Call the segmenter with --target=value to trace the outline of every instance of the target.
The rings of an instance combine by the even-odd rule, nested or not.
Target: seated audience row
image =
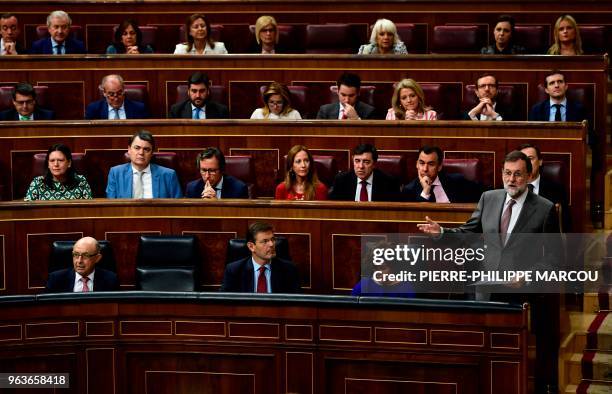
[[[146,119],[151,117],[144,103],[126,98],[126,88],[122,77],[116,73],[103,77],[99,89],[103,98],[89,104],[86,109],[85,119]],[[532,106],[528,117],[529,121],[581,121],[589,118],[588,112],[581,103],[567,98],[568,85],[563,72],[554,69],[545,75],[544,90],[550,98]],[[187,98],[171,107],[169,114],[170,118],[197,119],[226,119],[230,117],[228,107],[212,99],[210,81],[207,75],[199,71],[190,76],[187,85]],[[338,102],[322,105],[317,114],[317,119],[344,120],[374,119],[377,112],[373,106],[360,100],[361,81],[358,75],[344,72],[336,82]],[[463,120],[483,120],[488,121],[521,120],[514,107],[498,103],[499,83],[494,73],[483,73],[476,81],[474,94],[478,100],[477,104],[463,114]],[[414,79],[406,78],[395,84],[394,90],[391,100],[391,107],[386,114],[386,120],[438,120],[438,114],[434,109],[426,105],[424,91]],[[301,120],[301,114],[292,107],[290,92],[286,86],[277,82],[272,82],[262,93],[264,106],[253,111],[250,119],[283,120]],[[29,83],[19,83],[12,92],[14,108],[0,112],[0,120],[49,120],[55,118],[55,114],[38,106],[36,102],[36,91]]]
[[[397,201],[451,203],[476,202],[485,188],[480,184],[466,180],[462,175],[446,173],[443,169],[443,151],[437,147],[424,146],[419,150],[416,164],[417,178],[409,182],[400,189],[400,180],[377,168],[378,154],[376,148],[369,144],[360,144],[352,151],[352,170],[336,174],[330,191],[318,177],[313,156],[304,145],[296,145],[289,150],[286,159],[284,180],[276,187],[275,198],[281,200],[317,200],[372,201]],[[148,131],[140,130],[130,138],[127,152],[130,162],[112,167],[109,172],[106,194],[107,198],[181,198],[183,194],[175,170],[152,163],[155,141]],[[92,192],[84,176],[74,173],[70,149],[62,144],[56,144],[48,150],[45,160],[45,175],[37,177],[30,183],[25,201],[41,200],[92,199]],[[201,177],[187,184],[185,196],[189,198],[216,199],[235,198],[249,198],[248,186],[242,181],[225,173],[225,157],[218,148],[210,147],[199,153],[195,161]],[[520,146],[534,163],[533,182],[538,193],[540,184],[539,175],[541,156],[537,148],[530,145]],[[546,196],[559,203],[566,204],[562,187],[555,187],[552,192],[544,191]],[[549,189],[544,181],[544,190]]]
[[[69,36],[72,20],[66,12],[58,10],[50,13],[47,18],[48,37],[34,42],[28,51],[18,43],[19,29],[17,17],[11,13],[2,14],[0,21],[2,32],[1,55],[34,54],[60,55],[65,54],[85,54],[86,50],[83,43]],[[174,54],[191,54],[196,55],[229,53],[224,43],[213,40],[211,26],[207,16],[199,12],[188,17],[183,28],[185,41],[176,45]],[[370,42],[359,47],[358,54],[364,55],[379,54],[407,54],[408,52],[397,31],[396,25],[388,19],[378,19],[372,28]],[[106,54],[146,54],[155,52],[151,46],[143,43],[143,35],[136,20],[129,19],[122,22],[115,31],[114,40],[106,49]],[[554,24],[554,43],[546,53],[556,55],[581,55],[583,51],[578,25],[572,16],[567,14],[559,17]],[[255,24],[255,37],[246,52],[266,54],[287,53],[288,50],[279,44],[279,27],[274,17],[265,15],[258,18]],[[515,21],[512,16],[503,15],[498,18],[493,32],[494,44],[481,48],[481,54],[524,54],[527,50],[515,42]]]

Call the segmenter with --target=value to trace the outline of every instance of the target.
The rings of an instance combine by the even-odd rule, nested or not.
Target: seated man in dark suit
[[[114,291],[119,290],[119,283],[116,274],[110,271],[100,268],[94,267],[102,258],[97,240],[91,237],[83,237],[74,244],[72,253],[73,259],[73,268],[68,268],[50,273],[46,285],[46,292],[80,292],[103,291]]]
[[[355,74],[345,72],[338,78],[337,85],[338,103],[332,103],[321,106],[317,114],[317,119],[334,119],[339,120],[348,119],[352,120],[367,119],[373,119],[375,114],[375,108],[368,104],[359,101],[359,94],[361,83],[360,77]]]
[[[86,50],[82,42],[72,38],[69,35],[72,22],[70,16],[64,11],[58,10],[50,13],[47,18],[47,25],[50,37],[44,38],[33,43],[29,54],[43,54],[52,55],[75,54],[85,54]]]
[[[118,73],[104,76],[99,87],[105,98],[89,104],[86,109],[85,119],[144,119],[151,117],[144,103],[130,100],[125,97],[125,88],[123,79]]]
[[[225,174],[225,158],[222,152],[218,148],[212,147],[208,147],[196,157],[196,163],[201,174],[200,178],[189,183],[186,188],[185,197],[190,198],[216,199],[225,198],[249,198],[247,185],[238,179],[230,175]]]
[[[433,146],[424,146],[419,149],[419,155],[416,163],[417,173],[418,177],[406,185],[402,190],[402,199],[406,201],[415,202],[461,203],[472,202],[477,202],[482,192],[482,187],[476,183],[468,181],[461,174],[447,174],[442,168],[443,152],[439,147]]]
[[[588,118],[584,106],[580,103],[569,100],[566,95],[568,87],[563,72],[554,69],[545,76],[545,92],[548,94],[549,98],[534,105],[531,109],[529,115],[529,121],[556,121],[579,122]]]
[[[170,118],[197,119],[226,119],[230,118],[228,108],[224,105],[211,100],[210,82],[207,75],[200,72],[196,72],[189,77],[188,84],[188,99],[180,103],[174,104],[171,108],[169,115]]]
[[[0,16],[0,55],[10,55],[25,54],[26,52],[19,42],[18,39],[20,31],[18,21],[16,15],[12,13],[5,13]]]
[[[274,229],[270,224],[263,222],[255,222],[249,226],[247,234],[247,246],[251,252],[251,256],[231,263],[226,266],[222,285],[220,290],[226,292],[286,293],[300,293],[300,281],[297,267],[290,261],[284,260],[276,257]]]
[[[357,201],[398,201],[400,188],[399,180],[375,168],[378,157],[376,148],[370,144],[360,144],[353,151],[353,170],[338,174],[335,179],[329,197],[332,200]]]
[[[545,198],[552,202],[561,205],[563,232],[570,232],[571,220],[571,216],[569,213],[568,200],[565,187],[561,184],[542,177],[540,169],[543,163],[542,155],[540,149],[536,146],[525,142],[516,149],[524,153],[530,160],[532,164],[532,172],[529,181],[529,187],[533,193]]]
[[[33,87],[28,83],[23,82],[16,85],[12,95],[14,108],[0,112],[0,120],[7,121],[51,120],[55,118],[55,113],[49,110],[43,109],[37,106],[36,97],[36,93]]]
[[[488,121],[516,120],[511,108],[501,108],[501,107],[496,100],[498,93],[498,86],[499,84],[497,79],[492,73],[486,73],[479,76],[476,82],[476,89],[475,93],[479,101],[478,104],[467,112],[463,114],[463,120]]]

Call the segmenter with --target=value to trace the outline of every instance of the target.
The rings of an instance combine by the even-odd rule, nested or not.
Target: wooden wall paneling
[[[114,42],[114,28],[118,24],[110,23],[106,23],[102,24],[86,24],[85,28],[86,42],[86,46],[88,54],[105,54],[108,46]]]
[[[74,81],[70,80],[58,81],[38,80],[37,85],[45,85],[49,87],[47,94],[47,102],[50,103],[49,109],[55,111],[56,119],[61,120],[84,119],[86,101],[85,98],[85,91],[89,84],[85,85],[87,81]]]
[[[11,169],[12,189],[13,191],[11,199],[23,199],[32,180],[33,166],[34,161],[33,158],[34,154],[39,153],[46,153],[47,149],[43,150],[13,151],[11,153],[10,167]]]
[[[87,377],[87,394],[116,394],[115,382],[117,381],[116,374],[115,349],[111,347],[105,348],[89,347],[85,350]]]

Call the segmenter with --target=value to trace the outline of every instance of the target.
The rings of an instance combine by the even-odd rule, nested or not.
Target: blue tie
[[[200,116],[201,108],[197,107],[193,109],[193,119],[200,119]]]
[[[63,53],[63,49],[64,45],[62,42],[61,44],[57,44],[55,47],[56,53],[54,54],[58,55],[62,55]]]

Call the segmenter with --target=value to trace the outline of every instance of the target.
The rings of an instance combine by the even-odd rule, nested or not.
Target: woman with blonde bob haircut
[[[415,80],[408,78],[400,81],[395,87],[391,102],[393,107],[388,110],[386,120],[437,120],[437,113],[429,107],[425,105],[424,93],[421,87]]]
[[[212,37],[212,33],[209,22],[205,15],[197,13],[188,17],[184,25],[185,31],[185,42],[176,45],[174,54],[195,54],[199,55],[204,54],[226,54],[228,53],[223,42],[215,42]]]
[[[275,199],[280,200],[327,200],[327,187],[318,179],[313,158],[311,154],[304,145],[295,145],[288,151],[286,162],[286,171],[285,180],[277,186],[275,193]]]
[[[547,54],[554,55],[583,55],[582,43],[578,26],[576,20],[571,15],[565,14],[562,15],[556,20],[554,28],[554,43],[548,50]]]
[[[255,24],[255,41],[251,46],[250,53],[268,54],[285,53],[285,49],[279,46],[279,41],[280,35],[278,29],[278,25],[274,17],[265,15],[258,18]]]
[[[387,19],[378,19],[372,29],[370,40],[370,43],[361,45],[357,54],[408,54],[405,44],[401,40],[397,33],[397,29],[394,23]]]
[[[272,82],[266,89],[263,95],[264,107],[256,109],[251,115],[251,119],[285,120],[297,120],[302,119],[300,113],[291,107],[290,94],[286,86],[277,82]]]

